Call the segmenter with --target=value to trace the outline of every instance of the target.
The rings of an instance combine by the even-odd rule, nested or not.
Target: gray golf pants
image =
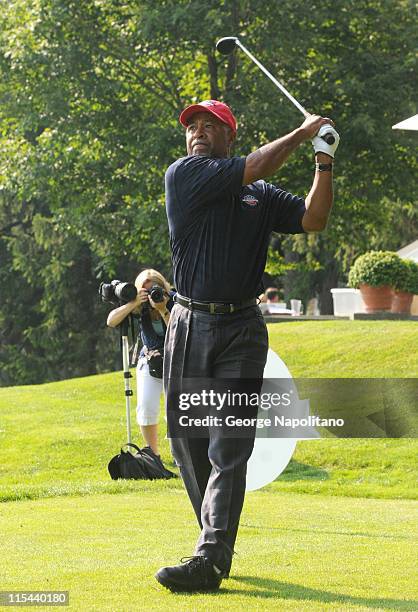
[[[198,311],[192,311],[176,303],[172,311],[166,337],[164,359],[164,377],[167,417],[170,422],[170,410],[174,410],[175,394],[171,393],[174,386],[178,390],[179,380],[205,377],[217,379],[235,379],[235,390],[240,391],[239,379],[252,379],[254,383],[253,391],[260,393],[268,346],[268,337],[265,323],[258,306],[253,306],[231,314],[214,315]],[[169,431],[172,454],[178,466],[201,529],[201,533],[196,546],[195,554],[205,556],[227,573],[230,569],[245,492],[247,464],[254,446],[255,428],[248,437],[224,437],[216,427],[208,427],[207,437],[171,437]],[[256,405],[253,409],[253,416],[257,415]]]

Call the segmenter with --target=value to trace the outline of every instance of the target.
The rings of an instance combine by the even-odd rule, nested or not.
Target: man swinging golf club
[[[186,107],[179,119],[186,130],[187,155],[174,162],[166,171],[166,203],[175,280],[178,292],[166,336],[164,370],[168,421],[176,409],[172,387],[180,380],[195,377],[236,380],[252,379],[260,392],[268,346],[267,330],[256,301],[266,260],[271,231],[289,234],[321,231],[325,229],[333,201],[332,166],[339,139],[332,120],[315,115],[308,116],[299,128],[243,157],[229,157],[237,130],[237,123],[230,107],[213,99]],[[254,436],[229,438],[221,435],[216,427],[209,427],[207,438],[180,437],[169,431],[172,453],[178,465],[201,530],[194,554],[176,566],[161,568],[156,575],[157,581],[173,591],[200,591],[217,590],[223,578],[229,575],[240,516],[244,499],[247,462],[253,449]],[[305,200],[261,179],[275,173],[295,150],[308,139],[312,139],[316,159],[313,183]],[[333,138],[331,145],[318,135],[324,125]]]

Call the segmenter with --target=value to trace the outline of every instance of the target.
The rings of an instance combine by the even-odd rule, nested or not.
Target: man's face
[[[186,142],[188,155],[199,155],[217,158],[221,158],[228,157],[230,153],[230,148],[234,138],[234,134],[230,128],[210,113],[204,112],[197,112],[192,115],[188,123],[186,130]]]

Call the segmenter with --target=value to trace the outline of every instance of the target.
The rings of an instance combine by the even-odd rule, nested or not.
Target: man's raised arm
[[[307,140],[312,139],[316,156],[316,170],[314,180],[310,191],[305,201],[306,212],[302,220],[303,229],[307,232],[321,231],[325,228],[333,201],[332,178],[332,165],[334,153],[338,145],[339,137],[334,129],[335,141],[334,145],[329,145],[317,135],[321,127],[325,125],[333,125],[333,121],[328,118],[324,118],[317,115],[312,115],[305,119],[301,126],[285,136],[263,146],[247,156],[242,184],[247,185],[255,181],[272,175],[280,168],[289,156],[299,145]]]
[[[247,156],[243,180],[243,184],[247,185],[257,180],[266,178],[274,174],[283,164],[292,152],[301,144],[307,140],[312,139],[318,132],[322,125],[329,124],[333,125],[332,120],[315,115],[312,115],[305,120],[301,126],[290,133],[276,140],[261,147]]]

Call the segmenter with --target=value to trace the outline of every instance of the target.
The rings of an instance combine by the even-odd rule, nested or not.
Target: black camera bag
[[[176,477],[176,474],[165,468],[159,456],[154,453],[150,447],[146,447],[141,450],[136,444],[128,443],[124,445],[133,448],[138,452],[134,454],[128,450],[125,451],[122,446],[120,453],[111,459],[108,465],[108,470],[113,480],[122,479],[167,479]]]
[[[149,369],[149,374],[154,377],[162,379],[163,375],[163,349],[160,351],[158,348],[153,350],[147,350],[145,353],[145,357],[146,357]]]

